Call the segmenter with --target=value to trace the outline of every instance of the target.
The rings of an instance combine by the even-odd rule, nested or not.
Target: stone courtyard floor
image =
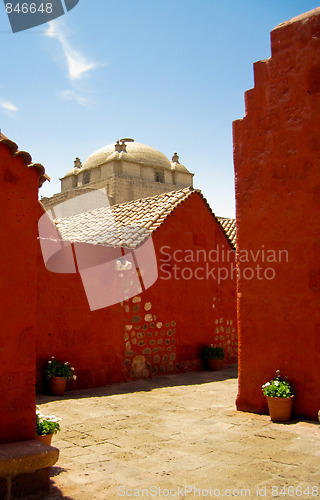
[[[51,468],[52,484],[50,492],[44,499],[51,500],[61,498],[78,500],[130,498],[208,498],[249,497],[309,499],[320,497],[320,423],[292,421],[288,424],[274,424],[267,416],[238,412],[234,409],[237,390],[237,373],[234,366],[218,372],[195,372],[116,384],[111,386],[68,392],[64,397],[38,396],[37,401],[44,414],[55,414],[61,418],[61,432],[54,436],[52,444],[60,449],[60,458],[56,466]]]

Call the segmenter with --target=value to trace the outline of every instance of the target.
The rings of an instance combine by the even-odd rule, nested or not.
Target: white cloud
[[[92,70],[97,67],[97,64],[93,62],[86,59],[78,50],[71,46],[71,45],[65,34],[64,26],[61,20],[56,20],[49,23],[49,26],[45,33],[46,36],[56,39],[60,43],[63,53],[65,57],[68,69],[68,75],[71,81],[79,80],[81,79]]]
[[[6,111],[13,112],[17,112],[18,110],[18,109],[15,105],[8,101],[0,99],[0,107],[1,107]]]
[[[62,99],[65,100],[73,100],[77,102],[79,104],[83,106],[90,107],[91,103],[91,100],[82,94],[76,91],[77,90],[72,90],[68,89],[70,90],[65,90],[59,93]]]

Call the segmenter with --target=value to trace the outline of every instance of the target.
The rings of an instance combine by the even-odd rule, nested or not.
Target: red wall
[[[69,387],[88,387],[112,383],[118,381],[201,368],[200,351],[203,345],[208,342],[223,346],[227,354],[225,363],[234,363],[237,359],[236,310],[236,279],[227,279],[218,284],[214,279],[168,279],[168,267],[161,269],[170,254],[172,258],[175,249],[203,249],[207,253],[218,245],[226,251],[231,249],[221,229],[200,194],[195,191],[187,200],[177,207],[164,223],[152,236],[156,251],[160,276],[153,286],[136,297],[117,305],[94,311],[90,311],[79,275],[52,273],[46,270],[39,250],[38,267],[37,357],[39,389],[43,388],[42,373],[43,366],[52,355],[73,365],[78,378],[75,382],[70,382]],[[193,271],[183,271],[186,278],[198,267],[206,267],[204,262],[176,262],[172,260],[170,264],[191,268]],[[209,270],[218,265],[209,262]],[[198,277],[202,278],[202,271],[198,271]],[[231,263],[227,263],[222,266],[230,267]],[[179,252],[177,259],[183,257]],[[182,278],[178,273],[176,278]]]
[[[1,336],[0,351],[1,358],[0,369],[0,443],[34,438],[35,431],[35,345],[36,341],[35,324],[36,302],[37,291],[36,286],[37,274],[36,257],[38,245],[37,237],[38,193],[39,174],[35,168],[27,166],[22,156],[13,156],[8,146],[0,142],[0,206],[1,248],[0,271]]]
[[[263,383],[273,378],[277,369],[289,378],[296,392],[295,414],[315,419],[320,408],[320,380],[319,376],[320,356],[320,154],[320,9],[311,12],[280,25],[271,32],[272,59],[254,63],[255,88],[246,93],[246,117],[234,123],[234,156],[236,183],[238,264],[240,275],[238,293],[239,343],[239,392],[237,400],[238,410],[266,412],[266,404],[260,388]],[[288,250],[288,262],[277,254],[275,262],[261,258],[257,261],[264,269],[271,266],[276,274],[274,279],[244,279],[241,275],[244,268],[258,263],[240,262],[240,254],[245,250],[262,250],[264,244],[264,250]]]

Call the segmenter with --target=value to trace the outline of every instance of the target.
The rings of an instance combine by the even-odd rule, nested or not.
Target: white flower
[[[77,378],[77,376],[75,375],[73,375],[73,380],[76,380]]]
[[[49,359],[48,364],[51,364],[53,362],[50,360]]]
[[[276,386],[279,386],[279,381],[275,380],[274,383]]]
[[[47,416],[46,419],[46,420],[57,423],[62,420],[54,415],[49,415],[51,416]]]
[[[270,382],[268,382],[261,387],[264,388],[265,388],[271,385]]]

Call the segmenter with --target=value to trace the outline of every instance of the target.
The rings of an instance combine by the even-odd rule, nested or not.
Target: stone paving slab
[[[61,418],[61,432],[53,438],[53,445],[60,449],[60,461],[51,469],[52,488],[44,500],[63,498],[75,500],[102,500],[126,498],[178,498],[182,499],[201,498],[297,498],[311,500],[320,496],[320,423],[293,421],[287,424],[271,423],[269,416],[237,412],[235,406],[237,391],[237,372],[235,367],[228,367],[219,372],[195,372],[117,384],[98,388],[68,392],[62,397],[38,396],[38,402],[44,414],[54,414]]]

